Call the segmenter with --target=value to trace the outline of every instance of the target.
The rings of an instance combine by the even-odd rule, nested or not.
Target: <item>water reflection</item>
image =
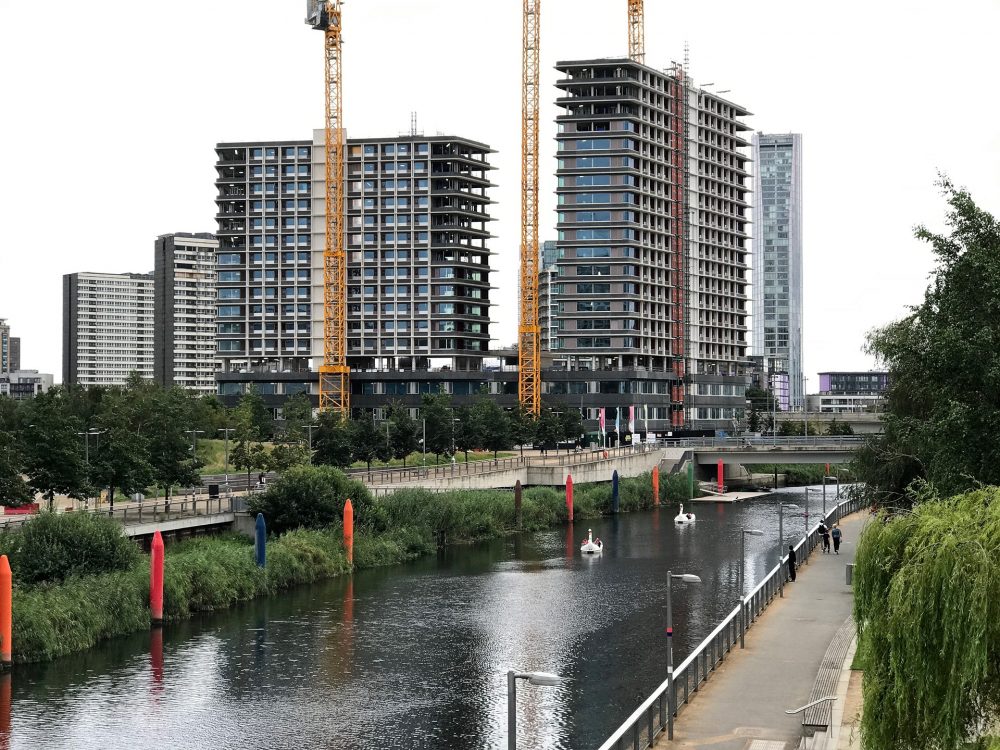
[[[525,686],[518,691],[519,746],[526,748],[586,748],[598,745],[665,677],[665,571],[698,573],[704,583],[674,588],[675,654],[678,663],[734,607],[738,597],[740,528],[763,528],[765,537],[747,537],[747,591],[778,561],[777,505],[774,497],[736,505],[699,505],[697,523],[678,527],[671,522],[676,508],[589,522],[607,546],[602,556],[581,556],[578,547],[583,525],[448,550],[406,566],[361,572],[354,577],[296,589],[280,597],[109,643],[99,649],[51,664],[18,668],[15,683],[0,681],[0,735],[12,748],[124,748],[148,746],[153,731],[160,747],[289,748],[495,748],[505,744],[507,668],[556,672],[566,679],[557,689]],[[801,534],[800,524],[786,517],[787,542]],[[3,712],[4,689],[14,718]]]

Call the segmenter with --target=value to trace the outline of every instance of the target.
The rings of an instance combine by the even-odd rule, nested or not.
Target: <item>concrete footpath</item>
[[[776,598],[747,633],[744,651],[736,647],[717,668],[715,673],[682,711],[675,723],[675,740],[669,743],[664,737],[653,747],[709,747],[718,750],[789,750],[797,747],[802,736],[801,725],[802,715],[787,715],[784,711],[806,705],[827,647],[852,611],[853,595],[851,587],[845,584],[845,566],[853,561],[858,537],[869,514],[863,511],[845,519],[841,525],[844,537],[839,555],[814,552],[807,565],[799,567],[797,582],[786,584],[784,599]]]

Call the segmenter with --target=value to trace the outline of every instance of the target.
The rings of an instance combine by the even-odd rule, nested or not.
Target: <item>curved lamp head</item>
[[[799,507],[798,505],[790,503],[782,503],[781,506],[785,509],[793,509],[797,510]]]
[[[763,536],[764,534],[763,530],[753,529],[744,529],[743,532],[744,534],[756,536]]]
[[[529,672],[524,674],[529,684],[543,686],[555,686],[561,683],[561,677],[555,674],[544,672]]]

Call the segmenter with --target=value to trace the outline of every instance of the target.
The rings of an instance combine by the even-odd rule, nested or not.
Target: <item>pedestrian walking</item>
[[[794,582],[796,579],[796,567],[797,557],[793,546],[789,544],[788,563],[788,570],[790,581]]]
[[[819,534],[821,535],[823,544],[823,553],[830,554],[830,531],[824,522],[821,522],[818,528]]]
[[[841,530],[838,525],[833,527],[831,534],[833,540],[834,550],[839,556],[839,549],[841,542],[842,538],[842,534]]]

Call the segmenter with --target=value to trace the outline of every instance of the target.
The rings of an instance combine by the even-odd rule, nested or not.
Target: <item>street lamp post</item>
[[[807,561],[810,550],[809,545],[809,525],[808,521],[809,517],[809,491],[808,487],[804,487],[804,511],[803,515],[804,519],[804,554],[801,564],[807,564]]]
[[[190,434],[192,437],[192,445],[191,447],[192,461],[196,463],[197,461],[196,449],[197,439],[197,435],[204,434],[204,431],[192,429],[192,430],[183,431],[186,433],[184,434]]]
[[[422,459],[422,465],[426,466],[426,419],[422,418]]]
[[[307,430],[308,438],[309,463],[312,464],[313,459],[312,436],[312,430],[317,428],[320,426],[311,424],[305,426]]]
[[[701,583],[700,577],[693,574],[673,574],[668,569],[667,578],[667,636],[668,640],[667,653],[667,714],[668,740],[673,740],[673,722],[675,710],[675,701],[673,679],[673,663],[672,640],[673,633],[672,620],[671,581],[677,579],[686,583]]]
[[[840,487],[839,476],[833,475],[835,476],[824,475],[823,480],[823,518],[826,519],[826,488],[828,479],[836,481],[836,489],[835,502],[839,499]]]
[[[229,463],[229,433],[236,431],[235,428],[221,428],[216,431],[224,433],[225,468],[225,482],[227,489],[229,485],[228,479]]]
[[[96,430],[95,428],[91,428],[84,432],[75,433],[79,436],[83,436],[85,441],[85,463],[87,474],[88,484],[90,479],[89,452],[89,437],[93,435],[96,437],[106,432],[106,430]],[[49,510],[52,511],[52,498],[50,495],[49,502]],[[85,506],[89,501],[85,499]]]
[[[783,513],[785,509],[798,509],[797,505],[789,503],[783,503],[779,502],[779,559],[778,557],[779,567],[778,575],[779,583],[779,596],[783,599],[783,592],[785,576],[782,570],[782,559],[784,547],[783,524]]]
[[[765,533],[761,530],[755,529],[742,529],[741,538],[741,557],[740,590],[740,612],[741,616],[740,647],[741,649],[745,647],[744,638],[746,627],[746,616],[744,592],[745,584],[745,539],[747,535],[761,536]]]
[[[530,685],[549,686],[556,686],[561,682],[561,678],[555,674],[543,672],[521,672],[510,669],[507,673],[508,721],[508,750],[516,750],[516,680],[521,679],[526,680]]]

